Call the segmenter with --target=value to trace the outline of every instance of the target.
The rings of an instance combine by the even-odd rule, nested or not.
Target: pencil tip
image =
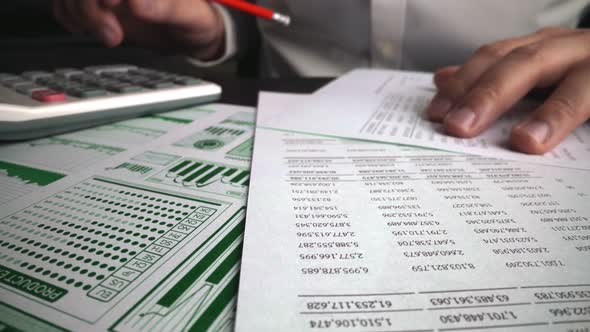
[[[289,16],[278,13],[273,13],[273,17],[272,15],[273,20],[282,24],[289,27],[291,20]]]

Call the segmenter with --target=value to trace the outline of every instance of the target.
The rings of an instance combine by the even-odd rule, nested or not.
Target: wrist
[[[225,53],[226,41],[226,28],[222,16],[217,8],[213,5],[212,10],[215,16],[214,25],[215,27],[211,30],[210,37],[206,38],[206,41],[192,51],[188,52],[190,56],[202,61],[210,61],[218,59]]]

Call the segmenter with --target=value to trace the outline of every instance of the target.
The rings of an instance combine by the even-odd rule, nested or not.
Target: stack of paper
[[[423,120],[422,111],[433,94],[429,75],[387,71],[356,71],[308,97],[264,93],[260,95],[238,303],[237,331],[451,331],[478,330],[580,331],[590,327],[590,150],[590,128],[587,124],[547,156],[529,156],[509,151],[502,144],[519,113],[508,115],[478,139],[454,139],[438,133],[438,126]],[[411,144],[415,147],[374,142]]]

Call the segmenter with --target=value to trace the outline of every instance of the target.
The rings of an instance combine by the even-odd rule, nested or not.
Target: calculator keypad
[[[41,71],[27,71],[19,75],[0,73],[0,84],[19,93],[41,102],[53,102],[66,101],[68,96],[78,98],[89,98],[100,97],[112,94],[118,95],[149,90],[171,89],[178,87],[201,84],[201,80],[188,76],[178,75],[171,73],[125,65],[115,66],[95,66],[82,69],[70,68],[64,68],[58,69],[53,72]]]
[[[64,93],[49,89],[45,89],[43,90],[39,90],[32,92],[31,97],[36,100],[43,102],[58,102],[65,101],[66,98]]]

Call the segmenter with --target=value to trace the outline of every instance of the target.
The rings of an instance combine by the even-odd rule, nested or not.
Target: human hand
[[[469,138],[476,136],[492,125],[493,122],[533,88],[542,88],[556,85],[556,89],[543,104],[536,109],[529,117],[512,129],[510,136],[510,143],[513,148],[519,151],[532,154],[542,154],[549,151],[564,139],[578,126],[590,118],[590,30],[584,29],[547,28],[530,35],[501,41],[483,46],[463,65],[443,68],[436,73],[434,78],[438,91],[426,111],[431,121],[442,122],[444,130],[450,135]]]
[[[68,31],[75,33],[88,33],[96,37],[109,48],[119,45],[123,40],[127,39],[146,47],[182,52],[192,55],[202,60],[208,60],[213,59],[223,53],[225,28],[220,13],[205,0],[54,0],[53,7],[55,17]]]

